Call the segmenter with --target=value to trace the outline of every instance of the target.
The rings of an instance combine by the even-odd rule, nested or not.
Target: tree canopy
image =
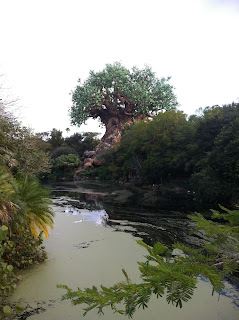
[[[121,113],[132,116],[139,114],[147,115],[151,112],[157,112],[163,109],[174,109],[177,105],[176,98],[173,92],[173,88],[168,82],[169,78],[164,78],[158,79],[149,66],[141,70],[136,67],[132,67],[132,71],[126,68],[119,63],[115,63],[111,65],[107,64],[105,70],[98,72],[91,71],[87,80],[82,84],[79,78],[79,83],[72,95],[73,104],[71,112],[72,123],[80,125],[89,117],[95,118],[99,116],[104,124],[104,115]]]
[[[87,80],[83,84],[79,78],[79,83],[72,95],[73,106],[71,108],[71,120],[74,125],[80,125],[86,121],[89,117],[96,118],[100,118],[101,122],[106,126],[106,134],[105,138],[111,134],[113,138],[108,143],[115,142],[114,136],[120,135],[125,124],[129,124],[133,122],[141,120],[145,117],[155,115],[161,110],[166,110],[175,109],[177,105],[176,97],[173,91],[173,87],[168,82],[169,78],[157,78],[154,72],[148,66],[141,70],[134,66],[131,71],[118,63],[113,64],[107,64],[104,70],[97,72],[91,71]]]

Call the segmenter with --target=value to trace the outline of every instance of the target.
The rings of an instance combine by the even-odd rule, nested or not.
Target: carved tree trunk
[[[100,102],[99,107],[92,108],[90,112],[92,117],[95,118],[100,117],[101,121],[106,127],[106,131],[100,143],[96,149],[96,155],[100,152],[105,149],[109,149],[112,145],[120,142],[123,129],[126,124],[130,124],[134,122],[137,122],[145,118],[146,116],[142,114],[138,114],[134,111],[137,110],[137,105],[130,99],[128,99],[122,95],[118,87],[114,101],[111,99],[108,94],[102,92],[104,99]]]
[[[106,128],[106,131],[99,144],[96,148],[96,154],[100,153],[103,150],[110,149],[114,144],[118,144],[120,142],[122,134],[123,128],[124,130],[125,125],[129,125],[135,122],[137,122],[143,119],[144,118],[142,115],[132,116],[121,112],[114,116],[109,117],[104,119],[104,123]]]
[[[74,180],[76,180],[78,174],[82,172],[87,168],[104,165],[101,161],[96,159],[97,154],[98,154],[104,150],[110,149],[114,145],[119,143],[121,139],[123,129],[124,129],[125,125],[129,125],[135,122],[142,120],[144,116],[140,114],[134,117],[130,115],[121,112],[117,115],[111,116],[109,114],[105,114],[104,118],[101,116],[101,120],[105,125],[106,131],[100,142],[97,146],[94,153],[91,154],[91,157],[84,159],[83,164],[79,167],[74,176]]]

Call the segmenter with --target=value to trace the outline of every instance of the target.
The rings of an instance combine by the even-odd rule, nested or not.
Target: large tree
[[[99,118],[101,122],[105,125],[106,131],[99,146],[96,150],[98,152],[103,149],[108,148],[114,143],[119,142],[121,137],[121,133],[125,125],[140,121],[146,117],[155,115],[161,110],[167,110],[174,109],[177,104],[176,98],[173,92],[173,88],[168,82],[169,78],[158,79],[149,66],[141,70],[135,67],[130,70],[126,68],[119,63],[115,63],[111,65],[107,64],[104,70],[99,72],[91,71],[87,80],[83,84],[79,78],[79,83],[72,95],[73,105],[71,108],[71,117],[72,123],[79,126],[85,122],[88,118]]]

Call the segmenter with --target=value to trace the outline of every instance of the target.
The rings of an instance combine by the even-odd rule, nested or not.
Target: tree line
[[[200,204],[209,207],[215,206],[218,202],[233,205],[238,203],[239,190],[239,103],[233,103],[229,105],[208,107],[189,117],[181,111],[175,110],[169,110],[165,112],[161,112],[150,120],[146,119],[125,127],[122,136],[121,142],[110,149],[98,155],[99,159],[104,160],[104,166],[83,172],[82,174],[103,179],[113,179],[124,182],[133,181],[138,185],[149,184],[161,186],[166,185],[174,187],[184,187],[188,190],[193,190],[195,198]]]

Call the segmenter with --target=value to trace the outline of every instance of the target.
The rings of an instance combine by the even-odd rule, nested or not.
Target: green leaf
[[[5,225],[4,225],[0,228],[4,231],[8,231],[8,227]]]
[[[161,254],[162,254],[167,251],[168,247],[167,247],[163,245],[159,242],[155,244],[153,248],[153,252],[158,255]]]
[[[8,315],[12,314],[12,310],[10,306],[7,305],[3,307],[3,312],[6,314],[10,314]]]
[[[5,232],[0,229],[0,241],[4,240],[6,236]]]
[[[8,265],[7,268],[8,271],[12,272],[14,268],[13,267],[12,265]]]
[[[126,271],[124,270],[126,269],[122,269],[122,271],[126,278],[128,283],[130,282],[130,280]]]
[[[151,250],[150,246],[149,246],[141,240],[137,240],[137,243],[143,247],[148,250]]]

